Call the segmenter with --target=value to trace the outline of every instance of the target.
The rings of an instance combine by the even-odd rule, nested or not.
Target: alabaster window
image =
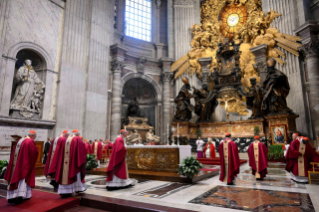
[[[147,41],[151,42],[151,0],[126,0],[125,21],[125,35],[128,36]]]

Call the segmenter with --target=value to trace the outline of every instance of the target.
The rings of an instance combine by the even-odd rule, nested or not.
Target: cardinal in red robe
[[[38,154],[38,150],[35,144],[34,140],[37,136],[35,130],[30,130],[28,135],[18,141],[11,153],[10,160],[6,171],[4,175],[4,180],[8,181],[7,194],[7,199],[8,203],[14,203],[19,204],[25,199],[30,199],[32,195],[31,192],[31,187],[35,187],[35,165],[37,160]]]
[[[221,163],[220,181],[227,183],[227,185],[234,185],[233,181],[239,172],[240,163],[239,156],[238,148],[236,144],[231,139],[231,134],[226,132],[226,136],[219,146],[220,161]]]
[[[54,139],[50,148],[48,156],[44,170],[44,174],[45,176],[49,176],[51,177],[51,181],[50,184],[56,189],[57,189],[59,184],[55,181],[55,177],[56,167],[57,165],[56,160],[53,162],[54,155],[60,151],[56,151],[58,144],[65,142],[65,141],[69,135],[69,131],[65,130],[64,130],[62,134]]]
[[[96,159],[98,163],[98,169],[100,166],[100,161],[102,157],[102,143],[103,139],[101,137],[100,141],[97,141],[97,140],[93,143],[92,148],[93,153],[96,157]]]
[[[91,154],[91,146],[86,139],[84,141],[87,154]]]
[[[260,139],[259,136],[255,136],[254,139],[256,140],[252,143],[251,143],[248,149],[249,163],[249,165],[252,169],[252,173],[256,178],[256,180],[261,180],[266,177],[268,164],[268,150],[265,144],[261,143],[259,139]]]
[[[216,157],[215,152],[215,147],[211,139],[212,138],[208,138],[208,141],[205,146],[204,149],[203,154],[204,152],[204,157],[206,158],[210,158],[212,159]]]
[[[126,149],[126,145],[124,142],[124,138],[126,138],[128,134],[127,130],[122,129],[120,134],[115,141],[113,145],[113,151],[108,165],[107,172],[106,189],[109,190],[114,190],[127,188],[131,187],[135,185],[135,182],[128,177],[128,172],[127,165],[125,159],[127,151]]]
[[[309,181],[308,175],[308,171],[311,167],[310,163],[313,162],[319,162],[319,158],[318,154],[314,151],[312,147],[309,143],[309,138],[305,137],[300,137],[298,138],[295,136],[292,137],[295,138],[291,143],[286,155],[286,171],[290,172],[291,178],[294,181],[300,183],[308,183]]]
[[[54,156],[53,161],[57,160],[57,166],[55,178],[59,184],[58,193],[63,197],[72,196],[72,193],[77,192],[75,193],[86,191],[85,184],[85,179],[84,181],[85,176],[86,156],[86,149],[84,143],[79,136],[80,134],[78,130],[73,130],[73,135],[68,137],[65,141],[61,143],[58,150],[59,152],[56,158]]]

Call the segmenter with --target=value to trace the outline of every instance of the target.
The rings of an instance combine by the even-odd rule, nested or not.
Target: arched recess
[[[160,111],[159,110],[159,105],[161,104],[162,100],[162,93],[161,89],[159,85],[152,77],[147,75],[143,75],[139,73],[128,73],[122,77],[122,83],[121,92],[123,96],[124,94],[123,92],[127,92],[124,89],[125,86],[132,83],[135,80],[142,83],[145,81],[145,85],[147,85],[147,83],[150,87],[151,85],[150,90],[152,97],[154,92],[155,102],[154,100],[153,104],[150,102],[145,104],[141,107],[143,112],[143,107],[143,106],[147,108],[148,106],[151,108],[144,110],[147,116],[148,114],[149,116],[151,109],[152,105],[154,106],[155,112],[154,110],[155,117],[154,115],[155,120],[151,120],[153,119],[151,117],[150,123],[155,129],[155,134],[159,135],[160,131],[159,129],[160,123],[163,121],[159,118],[162,116],[158,115],[162,112]],[[124,97],[122,104],[123,104],[122,109],[122,117],[125,117],[126,113],[126,107],[128,103],[129,102],[125,101],[125,96],[122,97]]]
[[[17,54],[22,50],[30,50],[36,52],[41,58],[42,56],[43,61],[45,61],[46,68],[52,71],[54,71],[54,65],[52,60],[48,52],[43,48],[37,44],[32,42],[21,42],[14,45],[8,50],[8,54],[7,56],[11,58],[16,58]]]
[[[156,92],[157,102],[162,102],[162,93],[161,88],[157,82],[150,76],[146,75],[143,75],[139,73],[129,73],[125,75],[121,78],[122,84],[124,86],[125,83],[129,80],[134,78],[138,78],[143,79],[147,81],[151,84],[152,84]],[[123,87],[121,89],[122,89],[121,94],[123,91]]]

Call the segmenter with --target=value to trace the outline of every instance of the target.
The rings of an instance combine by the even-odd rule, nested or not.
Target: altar
[[[191,156],[191,146],[187,145],[175,146],[158,145],[156,146],[127,146],[127,155],[126,159],[129,170],[134,170],[155,171],[177,172],[178,166],[185,158]]]

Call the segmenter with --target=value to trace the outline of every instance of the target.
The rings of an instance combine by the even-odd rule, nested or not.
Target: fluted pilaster
[[[124,66],[125,66],[124,61],[124,57],[127,50],[121,47],[117,44],[114,45],[110,47],[113,55],[113,59],[111,63],[111,69],[113,74],[112,89],[112,96],[111,117],[110,123],[111,125],[111,131],[110,129],[111,137],[111,141],[115,141],[116,138],[120,131],[121,127],[121,120],[122,98],[122,91],[121,76]]]
[[[168,139],[167,131],[167,127],[170,129],[171,116],[170,111],[170,82],[172,78],[171,65],[174,60],[170,58],[162,58],[162,65],[163,71],[162,76],[163,90],[162,88],[163,102],[163,113],[162,136],[161,135],[162,144],[166,144],[168,142],[167,137]]]
[[[319,45],[318,37],[319,31],[317,22],[312,21],[308,21],[308,22],[304,24],[294,31],[298,34],[298,35],[302,37],[302,47],[299,49],[303,54],[306,60],[307,69],[308,73],[308,78],[309,80],[306,87],[309,87],[309,96],[312,107],[311,108],[311,116],[314,130],[314,134],[319,135],[319,70],[319,49],[318,51]]]

